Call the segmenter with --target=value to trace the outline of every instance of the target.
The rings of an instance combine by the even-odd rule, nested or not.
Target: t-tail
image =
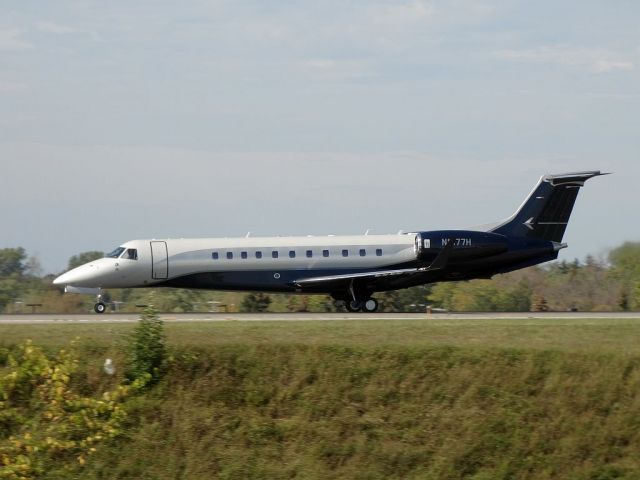
[[[560,248],[566,246],[561,244],[573,207],[580,189],[588,179],[605,174],[598,171],[578,172],[543,176],[534,189],[517,211],[509,218],[490,231],[507,236],[532,238],[554,242]]]

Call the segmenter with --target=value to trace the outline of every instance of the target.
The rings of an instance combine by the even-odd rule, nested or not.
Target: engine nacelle
[[[454,241],[454,248],[449,258],[452,260],[478,258],[491,256],[500,254],[508,250],[508,242],[506,237],[499,234],[484,232],[461,230],[444,230],[436,231],[420,232],[416,234],[416,253],[419,260],[429,260],[434,258],[450,241]]]

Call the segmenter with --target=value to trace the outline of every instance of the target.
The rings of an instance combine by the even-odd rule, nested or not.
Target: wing
[[[329,283],[338,283],[341,281],[364,280],[373,280],[385,277],[399,278],[403,276],[413,276],[444,269],[448,262],[450,254],[454,247],[455,242],[454,239],[449,239],[448,243],[436,257],[432,263],[426,267],[389,270],[379,270],[327,276],[314,277],[299,279],[292,282],[297,286],[302,287],[317,286]]]

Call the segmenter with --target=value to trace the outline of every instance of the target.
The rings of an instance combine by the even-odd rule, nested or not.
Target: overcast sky
[[[132,238],[293,234],[332,234],[466,227],[510,216],[541,174],[590,169],[613,171],[615,175],[591,180],[581,193],[564,240],[570,244],[560,258],[600,255],[626,240],[640,241],[638,180],[640,173],[640,4],[637,0],[601,1],[344,1],[61,1],[0,3],[0,248],[22,246],[40,259],[46,273],[62,271],[71,255],[88,250],[108,250]]]

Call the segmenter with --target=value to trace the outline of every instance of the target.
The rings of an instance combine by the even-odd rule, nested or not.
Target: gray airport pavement
[[[432,314],[420,313],[374,313],[370,314],[356,313],[180,313],[163,313],[159,315],[165,322],[212,322],[235,321],[327,321],[350,320],[469,320],[512,319],[634,319],[640,320],[640,312],[547,312],[543,313],[531,312],[517,313],[436,313]],[[108,313],[101,315],[89,313],[85,314],[28,314],[0,315],[0,324],[54,324],[95,323],[130,323],[135,322],[140,318],[138,313]]]

